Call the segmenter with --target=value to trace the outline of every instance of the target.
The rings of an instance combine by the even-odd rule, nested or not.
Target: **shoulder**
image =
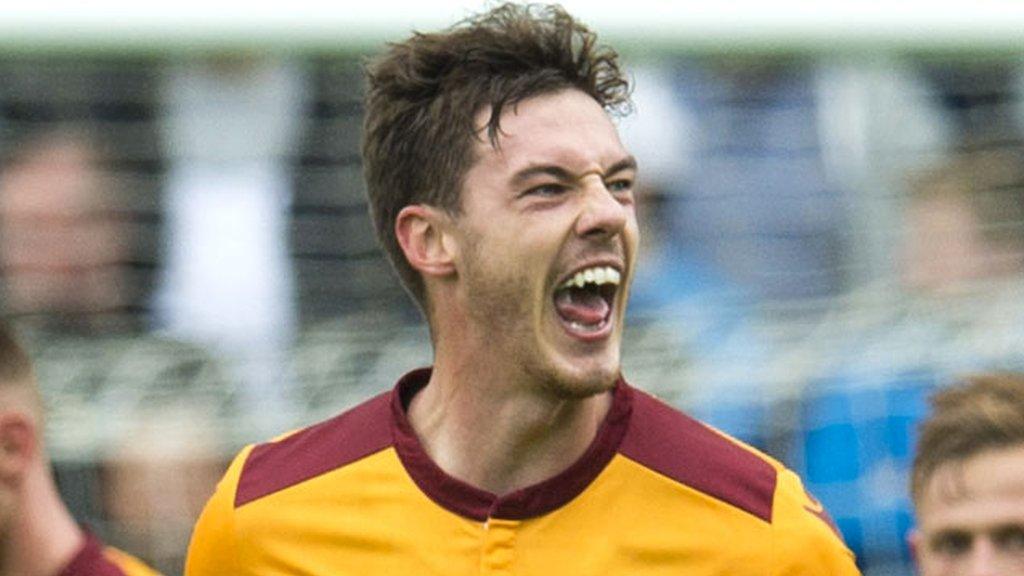
[[[108,546],[104,548],[103,553],[106,558],[113,564],[117,566],[125,576],[160,576],[158,572],[145,564],[140,560],[116,548]]]
[[[837,528],[825,509],[804,487],[799,477],[790,470],[782,470],[779,477],[773,525],[775,532],[774,542],[776,568],[778,572],[828,576],[858,574],[853,553],[846,546]]]
[[[633,411],[629,427],[620,449],[621,454],[649,469],[700,492],[738,508],[766,522],[772,522],[775,495],[781,467],[776,461],[730,437],[703,424],[642,391],[633,389]]]
[[[233,460],[200,515],[192,532],[184,573],[189,576],[216,576],[241,573],[240,563],[244,562],[244,555],[240,553],[238,514],[239,508],[317,477],[350,465],[385,449],[392,445],[390,402],[393,395],[389,392],[373,398],[333,418],[262,444],[245,446]]]
[[[267,443],[259,444],[239,455],[240,465],[234,502],[237,507],[318,476],[353,463],[387,448],[394,442],[391,427],[390,408],[392,393],[388,392],[379,395],[333,418]]]
[[[693,418],[634,388],[633,393],[633,414],[630,419],[630,426],[620,451],[625,456],[669,479],[743,510],[772,527],[774,567],[781,573],[794,573],[829,576],[858,574],[851,553],[820,503],[804,489],[799,477],[773,458]]]
[[[633,410],[628,431],[620,449],[622,455],[672,480],[743,511],[770,525],[773,535],[774,565],[784,571],[791,568],[802,574],[841,575],[857,574],[852,555],[843,543],[826,511],[804,488],[798,476],[776,460],[741,442],[696,420],[641,391],[633,389]]]
[[[59,576],[160,576],[157,572],[147,566],[139,560],[115,548],[105,546],[95,535],[86,530],[84,542],[74,556],[59,574]]]

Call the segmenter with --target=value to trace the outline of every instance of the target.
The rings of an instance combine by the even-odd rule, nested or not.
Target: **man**
[[[905,208],[905,232],[900,254],[901,276],[907,288],[920,295],[952,297],[966,292],[975,297],[979,286],[993,290],[1001,287],[1014,298],[1024,269],[1024,210],[1024,155],[1019,149],[990,147],[979,150],[960,151],[944,164],[912,179]],[[951,307],[966,308],[949,301]],[[991,297],[999,300],[998,291]]]
[[[130,305],[130,279],[127,262],[132,261],[130,230],[112,211],[112,182],[104,177],[95,139],[66,127],[38,131],[12,148],[13,154],[0,169],[0,227],[4,232],[0,242],[0,280],[4,289],[3,310],[37,326],[62,331],[93,333],[130,324],[125,312]]]
[[[24,576],[151,576],[157,574],[137,560],[115,549],[103,546],[97,538],[77,525],[58,493],[43,445],[42,407],[29,358],[19,344],[5,327],[0,326],[0,574]]]
[[[932,402],[934,413],[923,423],[913,468],[911,488],[919,526],[910,536],[911,549],[922,576],[1024,575],[1024,374],[994,374],[973,377],[934,396]]]
[[[437,34],[418,34],[396,45],[369,67],[363,153],[372,212],[385,249],[428,320],[435,355],[433,367],[408,373],[394,389],[326,422],[241,452],[229,469],[196,525],[186,566],[188,576],[224,574],[573,574],[687,575],[856,574],[853,560],[795,476],[773,461],[687,418],[621,380],[619,355],[625,307],[639,240],[632,192],[637,166],[620,142],[608,113],[626,105],[628,88],[614,53],[596,45],[594,35],[560,9],[508,4]]]

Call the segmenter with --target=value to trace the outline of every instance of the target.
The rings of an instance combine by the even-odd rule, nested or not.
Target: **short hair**
[[[482,110],[491,109],[486,128],[489,143],[497,148],[501,111],[530,97],[575,88],[589,95],[611,114],[629,110],[629,84],[620,68],[615,50],[597,44],[596,35],[558,6],[503,4],[437,33],[415,33],[404,42],[391,44],[386,52],[366,66],[367,87],[362,150],[370,210],[378,238],[406,288],[426,312],[423,280],[405,259],[393,229],[399,211],[407,205],[428,204],[458,215],[463,178],[476,159],[474,144],[482,140],[475,119]]]
[[[931,401],[934,413],[919,425],[920,434],[911,477],[911,494],[916,504],[920,504],[920,500],[928,482],[940,467],[951,462],[960,462],[985,451],[1024,445],[1024,373],[991,373],[966,377],[956,384],[933,395]]]

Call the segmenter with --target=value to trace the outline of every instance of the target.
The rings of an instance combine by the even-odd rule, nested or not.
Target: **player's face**
[[[1024,575],[1024,445],[1012,448],[984,452],[961,462],[951,462],[939,468],[924,488],[918,508],[919,531],[911,536],[921,576]]]
[[[639,237],[632,192],[636,164],[624,148],[609,117],[593,99],[574,89],[530,98],[503,112],[498,150],[485,141],[477,144],[477,161],[467,173],[462,192],[462,212],[456,221],[462,260],[458,270],[466,316],[488,336],[486,345],[542,386],[561,395],[579,397],[609,389],[619,375],[624,311]],[[479,126],[485,123],[489,110],[478,117]]]

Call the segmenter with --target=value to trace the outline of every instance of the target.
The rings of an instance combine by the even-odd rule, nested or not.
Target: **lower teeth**
[[[604,323],[604,321],[596,324],[582,324],[575,321],[570,322],[570,326],[574,329],[582,331],[594,331],[600,328]]]

